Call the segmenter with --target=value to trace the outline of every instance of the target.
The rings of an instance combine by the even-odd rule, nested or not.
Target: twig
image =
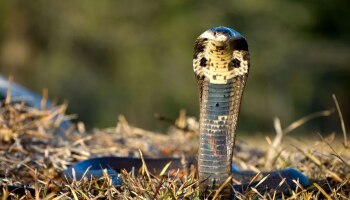
[[[318,117],[326,117],[331,115],[334,111],[335,110],[329,109],[331,110],[326,110],[313,113],[303,117],[296,121],[291,124],[283,130],[283,133],[286,134],[301,126],[302,125],[311,120]]]
[[[225,181],[216,191],[213,197],[214,200],[217,199],[220,193],[227,185],[228,184],[229,184],[232,178],[232,176],[229,176]]]
[[[142,163],[142,169],[141,167],[142,175],[144,175],[146,173],[147,176],[149,181],[151,182],[151,178],[149,172],[149,171],[145,162],[142,151],[139,149],[140,159],[141,157]]]
[[[317,133],[323,142],[330,148],[333,153],[330,154],[336,157],[340,160],[349,168],[350,168],[350,165],[341,157],[342,156],[338,154],[335,150],[323,137],[320,133]]]
[[[5,102],[6,106],[7,105],[11,103],[11,87],[13,80],[13,76],[9,76],[8,81],[8,85],[6,97]]]
[[[164,177],[161,178],[163,179],[161,179],[159,184],[156,189],[154,196],[154,198],[152,199],[157,200],[158,199],[157,196],[160,190],[160,189],[163,185],[164,181]]]
[[[41,109],[42,110],[46,110],[46,108],[48,100],[48,89],[46,88],[45,87],[42,91],[42,98],[40,103]]]
[[[276,135],[269,149],[267,150],[265,158],[266,158],[265,167],[267,169],[271,169],[274,163],[277,159],[280,153],[281,146],[283,137],[283,132],[280,120],[278,119],[280,118],[275,118],[274,121],[274,126],[276,133]]]
[[[327,199],[328,200],[332,200],[332,198],[323,190],[321,186],[320,186],[316,183],[314,183],[314,185]]]
[[[339,104],[335,95],[336,94],[332,94],[332,97],[334,101],[339,117],[340,118],[341,126],[344,138],[344,146],[347,147],[348,147],[347,138],[347,133],[345,125],[342,114]]]

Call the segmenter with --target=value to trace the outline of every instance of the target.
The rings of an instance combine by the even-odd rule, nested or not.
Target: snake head
[[[215,27],[206,31],[197,38],[194,49],[193,66],[194,71],[197,78],[199,80],[207,79],[210,83],[219,84],[227,84],[229,81],[238,76],[247,76],[248,74],[250,62],[249,59],[248,44],[244,37],[238,32],[232,29],[225,27]]]

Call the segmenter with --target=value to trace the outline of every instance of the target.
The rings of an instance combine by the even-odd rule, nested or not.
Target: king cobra
[[[197,38],[194,48],[193,69],[198,82],[200,111],[200,128],[199,149],[198,158],[188,158],[187,165],[195,164],[198,159],[198,169],[200,196],[203,198],[210,198],[209,192],[219,190],[222,199],[227,199],[234,198],[237,192],[241,193],[253,187],[260,193],[270,192],[285,193],[297,187],[296,180],[303,187],[307,186],[308,180],[306,176],[296,169],[290,168],[260,173],[260,178],[264,177],[263,182],[258,179],[251,180],[256,177],[257,173],[250,171],[239,171],[232,163],[232,159],[234,152],[236,130],[241,101],[250,66],[250,60],[247,41],[241,34],[232,29],[224,27],[216,27],[206,31]],[[92,176],[98,178],[103,176],[102,169],[106,169],[107,173],[111,176],[113,184],[118,185],[123,184],[122,180],[118,177],[118,173],[123,169],[128,170],[138,170],[142,165],[142,160],[138,158],[110,156],[94,158],[82,161],[66,169],[64,175],[68,178],[80,179],[84,177],[90,178]],[[165,157],[163,158],[143,158],[149,169],[160,170],[171,161],[172,163],[169,169],[177,169],[183,167],[183,162],[178,158]],[[233,184],[232,179],[239,181],[242,184]]]
[[[237,172],[232,170],[232,161],[238,117],[245,84],[248,76],[250,65],[250,58],[246,39],[239,33],[232,29],[224,27],[216,27],[206,31],[197,38],[194,49],[193,68],[198,82],[199,92],[200,116],[200,141],[198,157],[198,165],[199,181],[204,183],[200,185],[200,194],[205,194],[206,188],[211,187],[214,191],[226,182],[232,176],[233,178],[248,181],[253,178],[254,173],[248,172]],[[263,184],[258,186],[260,190],[268,191],[272,189],[276,189],[282,178],[286,178],[286,185],[284,185],[278,190],[286,190],[289,185],[293,185],[293,179],[306,183],[305,177],[298,171],[294,169],[283,170],[263,173],[265,175],[269,174],[269,178],[265,180]],[[222,190],[223,197],[230,197],[232,192],[232,187],[228,184]]]

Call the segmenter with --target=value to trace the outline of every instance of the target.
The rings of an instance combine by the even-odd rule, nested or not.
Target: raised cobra
[[[248,188],[253,187],[261,193],[275,191],[278,193],[288,192],[289,189],[295,189],[296,185],[294,181],[299,181],[300,185],[305,186],[309,183],[307,177],[297,170],[292,168],[261,173],[261,176],[268,177],[262,182],[256,181],[250,182],[256,173],[248,171],[238,171],[232,164],[233,149],[235,144],[235,135],[241,101],[250,66],[249,59],[248,45],[246,39],[236,31],[225,27],[216,27],[208,30],[198,37],[195,43],[194,51],[193,68],[198,81],[199,93],[200,115],[200,141],[198,157],[198,168],[200,187],[200,196],[207,197],[209,190],[216,190],[227,181],[232,184],[227,184],[222,189],[221,194],[224,199],[228,199],[235,196],[234,192],[243,192]],[[132,168],[139,169],[142,164],[140,158],[120,157],[116,157],[112,156],[89,159],[78,163],[72,166],[65,171],[65,176],[69,178],[75,177],[80,180],[84,175],[89,178],[90,176],[99,177],[103,176],[102,169],[107,169],[107,173],[111,175],[114,184],[118,185],[122,184],[122,180],[118,178],[118,173],[122,169],[131,170]],[[181,160],[177,158],[144,158],[148,168],[161,170],[165,164],[172,161],[171,169],[177,169],[183,166]],[[231,177],[243,183],[239,185],[234,185],[231,181]],[[187,164],[195,164],[195,158],[189,158]]]
[[[235,143],[236,130],[241,101],[250,66],[250,58],[246,39],[239,33],[232,29],[224,27],[216,27],[206,31],[196,39],[194,50],[193,67],[198,82],[199,92],[200,116],[200,141],[198,159],[198,163],[199,181],[204,182],[200,186],[200,194],[205,195],[208,188],[216,190],[228,180],[231,184],[231,176],[244,182],[248,185],[248,181],[256,174],[251,172],[238,172],[232,170],[232,162],[233,150]],[[277,171],[261,173],[270,176],[257,188],[263,192],[272,190],[279,191],[287,191],[290,186],[295,186],[292,180],[299,180],[303,184],[307,184],[307,179],[298,171],[294,169],[286,169]],[[240,190],[240,186],[232,188],[229,183],[222,190],[221,194],[227,198],[231,197],[232,189]],[[287,178],[285,184],[281,183],[283,178]]]
[[[223,27],[216,27],[205,32],[196,39],[194,50],[193,68],[198,81],[200,108],[200,141],[198,159],[198,164],[199,180],[205,183],[201,185],[200,190],[203,191],[210,185],[215,189],[226,181],[232,173],[231,167],[232,161],[233,149],[235,142],[235,133],[241,101],[245,84],[248,74],[250,62],[247,42],[239,33],[231,29]],[[231,186],[226,186],[222,194],[230,195]]]

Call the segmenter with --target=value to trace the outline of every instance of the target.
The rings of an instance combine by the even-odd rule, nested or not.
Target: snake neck
[[[204,182],[201,186],[201,190],[204,191],[208,188],[214,190],[218,189],[232,174],[231,167],[234,143],[235,143],[235,133],[238,117],[241,98],[245,81],[244,76],[230,80],[227,84],[214,84],[207,81],[203,81],[202,86],[200,104],[200,139],[198,159],[199,180]],[[228,184],[223,190],[222,195],[229,197],[231,193],[231,186]]]

